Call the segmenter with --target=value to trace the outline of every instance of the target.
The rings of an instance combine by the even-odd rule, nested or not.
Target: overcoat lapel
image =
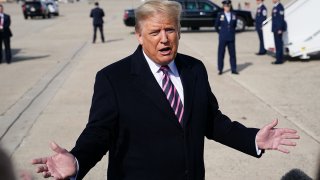
[[[180,58],[182,57],[178,54],[175,61],[177,67],[180,75],[180,79],[181,79],[184,91],[184,109],[183,120],[184,128],[188,122],[190,118],[190,115],[193,103],[194,93],[196,78],[195,74],[194,73],[191,68],[192,68],[190,64],[188,64],[186,60]]]
[[[139,46],[132,56],[131,63],[131,67],[132,83],[138,91],[141,91],[148,98],[153,102],[149,105],[155,105],[161,112],[166,114],[166,120],[168,120],[172,123],[176,125],[177,127],[182,129],[181,125],[179,124],[178,120],[173,111],[164,93],[156,80],[153,75],[148,65],[144,56],[143,55],[141,46]]]

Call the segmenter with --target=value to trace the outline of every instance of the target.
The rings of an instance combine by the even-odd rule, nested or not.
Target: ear
[[[143,45],[143,38],[141,32],[136,31],[135,34],[137,38],[137,40],[138,40],[140,45]]]

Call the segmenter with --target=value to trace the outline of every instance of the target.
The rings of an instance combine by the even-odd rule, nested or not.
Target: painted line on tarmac
[[[12,156],[16,150],[21,144],[31,128],[46,107],[59,89],[63,84],[65,80],[72,71],[75,66],[78,63],[76,57],[86,48],[88,43],[84,42],[79,46],[73,52],[70,56],[60,63],[52,70],[48,73],[36,83],[34,87],[24,94],[22,98],[18,100],[12,108],[7,111],[1,119],[1,121],[7,122],[6,127],[2,127],[3,133],[1,131],[0,142],[5,149],[6,149],[10,156]]]
[[[319,144],[320,144],[320,140],[318,140],[316,136],[306,130],[303,126],[298,123],[297,123],[291,119],[286,115],[279,109],[266,101],[262,98],[260,97],[244,85],[239,81],[234,78],[232,78],[236,83],[244,89],[251,94],[268,107],[279,114],[280,115],[285,119],[301,130],[301,132],[302,132],[308,136],[312,139]]]

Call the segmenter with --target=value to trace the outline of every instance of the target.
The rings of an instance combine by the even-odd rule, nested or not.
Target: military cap
[[[223,0],[222,3],[223,4],[231,4],[231,0]]]

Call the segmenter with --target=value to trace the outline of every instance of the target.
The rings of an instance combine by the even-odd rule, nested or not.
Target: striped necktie
[[[163,72],[162,83],[162,88],[175,114],[178,119],[179,122],[182,126],[182,121],[183,113],[184,111],[182,102],[177,91],[175,87],[171,81],[169,75],[169,67],[167,66],[161,66],[160,70]]]

